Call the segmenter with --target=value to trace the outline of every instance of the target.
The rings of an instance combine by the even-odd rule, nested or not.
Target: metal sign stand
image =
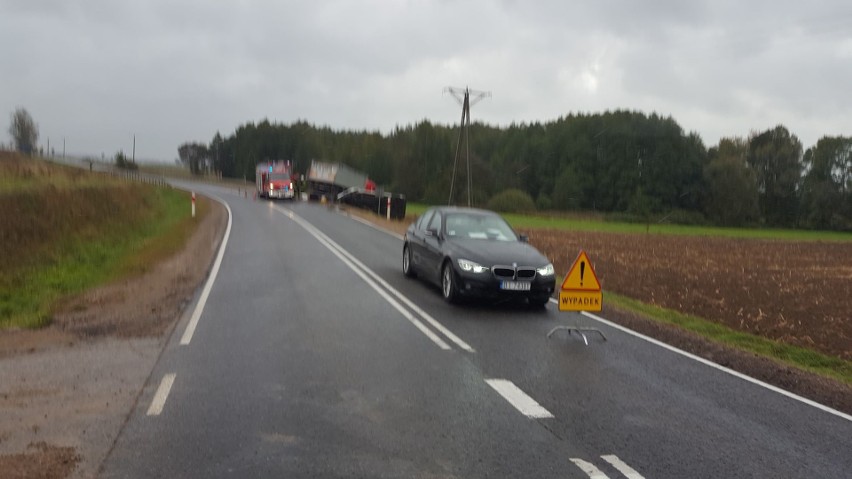
[[[547,335],[548,340],[557,330],[565,330],[569,331],[569,335],[573,331],[580,335],[584,341],[585,345],[588,346],[588,341],[587,337],[585,333],[595,332],[599,334],[604,341],[607,341],[607,339],[603,333],[603,332],[596,328],[583,328],[576,326],[557,326],[552,329]]]

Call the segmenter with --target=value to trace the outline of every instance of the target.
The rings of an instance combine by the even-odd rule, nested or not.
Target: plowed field
[[[852,242],[806,242],[661,235],[648,235],[529,230],[530,241],[551,259],[560,275],[565,275],[581,248],[589,254],[603,289],[646,302],[715,321],[741,331],[749,332],[795,345],[804,346],[847,360],[852,359]]]

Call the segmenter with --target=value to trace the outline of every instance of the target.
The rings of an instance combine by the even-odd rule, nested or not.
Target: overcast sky
[[[241,124],[264,119],[288,123],[301,119],[338,129],[389,131],[424,119],[443,124],[458,124],[461,107],[442,90],[448,85],[492,92],[492,97],[473,106],[472,119],[496,125],[552,120],[569,113],[627,109],[672,116],[685,130],[699,133],[709,148],[722,137],[742,136],[783,123],[810,148],[822,135],[852,135],[852,1],[681,1],[519,1],[513,0],[445,1],[356,1],[0,0],[0,141],[9,144],[9,117],[18,105],[27,109],[40,127],[40,142],[61,151],[63,136],[69,154],[130,153],[135,133],[137,159],[174,160],[179,143],[191,140],[209,142],[217,130],[227,137]]]

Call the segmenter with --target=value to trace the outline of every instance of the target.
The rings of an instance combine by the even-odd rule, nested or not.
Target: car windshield
[[[496,215],[469,213],[452,213],[447,215],[445,225],[445,232],[448,237],[456,238],[479,239],[483,239],[501,241],[517,241],[517,237],[513,231],[505,221],[500,217]]]

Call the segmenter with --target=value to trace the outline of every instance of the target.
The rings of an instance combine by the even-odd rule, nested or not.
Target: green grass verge
[[[22,271],[0,274],[0,283],[11,286],[0,294],[0,328],[36,328],[50,324],[52,311],[63,298],[74,295],[93,287],[143,272],[158,260],[167,257],[177,251],[185,242],[194,229],[196,222],[190,216],[185,193],[176,190],[151,188],[148,193],[152,213],[146,215],[144,220],[130,227],[107,228],[94,238],[66,238],[54,246],[55,252],[50,261],[44,261]],[[203,212],[199,206],[199,219]]]
[[[621,309],[633,312],[650,319],[679,327],[721,344],[769,358],[779,362],[850,384],[852,384],[852,362],[825,355],[809,349],[785,344],[773,340],[734,330],[728,327],[695,316],[687,315],[668,309],[643,303],[611,292],[604,292],[604,298],[607,303]]]
[[[653,234],[695,236],[707,236],[750,239],[766,239],[796,241],[852,241],[852,233],[841,232],[759,228],[729,228],[705,226],[691,226],[653,223],[649,225],[642,223],[612,222],[585,218],[573,218],[562,215],[547,216],[543,215],[504,214],[505,219],[516,229],[553,229],[557,230],[635,234]],[[406,207],[407,215],[420,215],[431,206],[417,203],[408,203]]]

